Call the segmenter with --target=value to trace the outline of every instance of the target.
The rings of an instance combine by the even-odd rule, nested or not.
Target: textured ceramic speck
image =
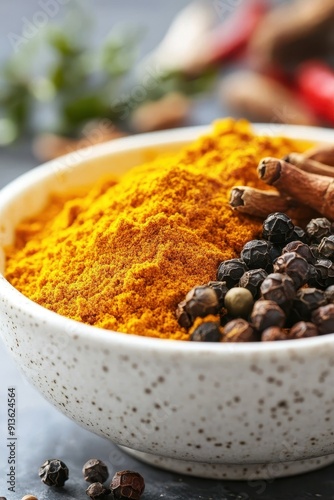
[[[271,478],[307,471],[334,462],[334,334],[308,339],[258,344],[204,344],[146,338],[102,330],[70,320],[45,309],[25,298],[0,275],[0,317],[2,338],[27,377],[51,403],[82,426],[119,444],[140,458],[158,466],[184,473],[205,477],[239,479]],[[206,130],[193,128],[122,139],[66,156],[36,169],[14,181],[0,193],[0,271],[4,272],[5,262],[2,246],[13,242],[15,225],[22,219],[39,211],[45,203],[49,193],[91,183],[105,173],[119,173],[161,152],[176,150]],[[334,133],[328,130],[299,127],[260,125],[257,130],[269,134],[283,134],[306,139],[334,142]]]

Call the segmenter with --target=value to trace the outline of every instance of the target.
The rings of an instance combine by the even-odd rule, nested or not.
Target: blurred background
[[[96,0],[0,0],[0,161],[15,166],[12,153],[22,150],[27,161],[35,164],[88,145],[125,135],[182,126],[208,123],[217,118],[228,115],[272,123],[289,123],[333,127],[334,121],[334,0],[287,0],[171,0],[164,2],[149,0]]]

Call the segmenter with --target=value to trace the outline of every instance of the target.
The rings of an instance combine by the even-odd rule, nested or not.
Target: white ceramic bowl
[[[258,344],[207,344],[153,339],[102,330],[73,321],[43,308],[26,298],[0,276],[0,321],[3,340],[26,375],[48,400],[65,414],[86,428],[132,450],[135,455],[153,464],[184,473],[215,478],[248,479],[275,477],[314,469],[334,461],[334,334],[308,339]],[[157,153],[174,150],[198,136],[206,129],[194,128],[126,138],[71,154],[34,170],[11,183],[0,193],[0,271],[4,270],[4,257],[1,246],[13,242],[15,227],[20,220],[39,211],[45,203],[49,193],[92,182],[107,172],[120,173]],[[327,130],[298,127],[259,125],[256,130],[271,134],[282,134],[308,139],[334,142],[334,133]]]

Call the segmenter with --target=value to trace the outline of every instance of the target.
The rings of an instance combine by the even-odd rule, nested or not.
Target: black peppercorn
[[[308,262],[312,264],[316,262],[316,258],[312,251],[308,245],[300,241],[293,241],[289,243],[282,249],[282,254],[288,253],[291,252],[295,252],[305,259]]]
[[[96,459],[89,459],[84,465],[82,471],[85,481],[93,483],[102,483],[106,481],[109,475],[108,469],[106,465],[102,460]]]
[[[228,314],[226,309],[224,307],[220,314],[220,325],[223,326],[227,324],[228,322],[233,320],[234,318],[229,314]]]
[[[263,298],[267,300],[271,300],[275,302],[285,311],[289,309],[294,298],[296,293],[295,290],[294,283],[290,277],[286,274],[280,273],[273,273],[269,274],[263,282],[260,289],[262,294]]]
[[[311,251],[315,258],[316,259],[322,258],[321,257],[319,253],[319,247],[318,243],[312,243],[314,244],[310,244],[309,247]]]
[[[240,287],[232,287],[227,293],[225,297],[225,307],[229,315],[233,317],[238,317],[247,318],[249,315],[252,309],[254,301],[251,293],[248,289]]]
[[[327,288],[326,288],[325,292],[325,296],[327,300],[328,303],[334,303],[334,285],[332,285]]]
[[[318,334],[318,330],[315,324],[314,324],[310,322],[301,321],[297,323],[290,329],[289,336],[290,339],[298,339],[311,337],[319,335]]]
[[[276,302],[268,300],[262,300],[262,299],[255,302],[251,316],[251,323],[257,331],[262,331],[271,326],[283,327],[286,317],[283,311]]]
[[[111,482],[110,487],[115,499],[126,499],[139,500],[144,491],[145,487],[145,483],[143,477],[139,473],[128,470],[124,470],[116,473],[113,478]]]
[[[257,300],[260,296],[260,287],[263,281],[267,276],[267,272],[262,269],[251,269],[253,270],[246,271],[240,279],[239,286],[247,289],[251,292],[254,299]]]
[[[319,289],[323,288],[323,285],[320,272],[316,269],[315,265],[309,264],[308,274],[308,278],[307,283],[310,287]]]
[[[307,237],[305,231],[300,227],[295,225],[294,230],[290,238],[287,239],[286,243],[288,243],[294,241],[301,241],[305,243],[307,243]]]
[[[317,272],[317,285],[313,285],[316,287],[325,289],[334,284],[334,266],[331,260],[327,259],[318,259],[315,264],[315,268]],[[309,277],[309,284],[312,282]]]
[[[208,286],[214,290],[217,296],[219,303],[219,307],[220,309],[224,307],[224,302],[225,296],[228,290],[226,283],[227,282],[221,281],[211,281],[206,285]]]
[[[272,260],[270,252],[272,245],[269,241],[263,240],[251,240],[245,244],[241,252],[240,256],[242,260],[247,264],[248,269],[256,269],[261,268],[268,272],[272,272]]]
[[[308,281],[309,275],[309,265],[307,261],[302,257],[295,252],[290,252],[282,255],[275,261],[274,266],[274,273],[286,273],[291,278],[294,283],[296,289],[300,288],[304,284]]]
[[[65,463],[58,459],[50,459],[45,461],[42,465],[39,470],[39,475],[43,483],[50,486],[62,487],[67,480],[69,476],[69,472],[67,467]]]
[[[330,235],[331,233],[331,224],[329,220],[325,218],[315,218],[308,223],[306,227],[306,233],[308,238],[311,243],[320,243],[321,239]]]
[[[264,239],[269,241],[275,244],[285,244],[288,239],[292,236],[294,230],[294,226],[291,219],[285,214],[280,212],[276,212],[269,215],[265,220],[263,224],[263,231],[262,235]]]
[[[254,342],[259,340],[258,335],[253,326],[249,324],[246,320],[239,318],[231,321],[226,324],[224,328],[223,336],[222,341],[225,342]]]
[[[268,341],[276,341],[289,340],[289,334],[287,329],[284,329],[277,326],[273,326],[266,328],[262,333],[261,337],[261,341],[267,342]]]
[[[191,327],[193,323],[192,319],[186,310],[186,301],[184,300],[178,304],[176,311],[176,316],[178,323],[182,328],[186,328],[187,329]]]
[[[110,489],[105,487],[99,482],[94,482],[86,489],[86,493],[92,500],[99,499],[103,500],[104,499],[108,496],[110,495],[111,491]]]
[[[292,326],[296,323],[300,321],[310,321],[313,309],[314,310],[317,308],[327,304],[327,298],[324,291],[314,288],[300,288],[297,292],[290,311],[287,322],[288,326]]]
[[[300,301],[295,299],[292,304],[291,308],[288,313],[287,318],[285,325],[285,326],[289,328],[291,327],[296,323],[304,320],[306,321],[310,321],[311,319],[311,313],[304,304]]]
[[[313,311],[312,318],[313,323],[318,327],[319,334],[325,334],[334,333],[334,304],[328,304],[317,309]]]
[[[210,287],[205,285],[195,287],[187,294],[185,302],[185,310],[189,315],[192,320],[194,320],[198,317],[204,317],[211,314],[217,314],[219,311],[219,304],[216,292]]]
[[[234,258],[236,259],[232,259],[224,261],[219,265],[217,273],[217,281],[225,281],[228,288],[231,288],[237,285],[242,275],[248,270],[246,265],[244,261],[241,259]]]
[[[274,263],[275,260],[281,255],[282,251],[282,246],[276,245],[278,244],[274,245],[272,243],[272,245],[269,251],[270,256],[273,263]]]
[[[315,309],[327,304],[327,299],[324,291],[318,289],[312,288],[302,288],[296,292],[296,299],[302,302],[307,308],[311,313]]]
[[[203,342],[221,342],[222,334],[219,327],[219,324],[215,322],[209,322],[209,321],[201,324],[195,329],[190,337],[190,341]]]
[[[322,239],[318,247],[318,252],[321,258],[333,259],[334,255],[334,235],[330,235],[330,236],[322,238]]]

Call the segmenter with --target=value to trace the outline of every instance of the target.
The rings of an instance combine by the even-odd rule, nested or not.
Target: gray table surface
[[[229,499],[294,500],[321,499],[334,500],[334,465],[319,471],[291,478],[249,483],[206,480],[177,475],[156,469],[139,462],[119,450],[114,444],[83,429],[57,411],[25,380],[0,341],[0,496],[4,496],[9,500],[16,500],[28,493],[35,494],[39,500],[75,500],[86,497],[85,492],[86,484],[81,477],[81,466],[88,458],[99,457],[107,463],[111,476],[115,471],[128,468],[136,470],[144,476],[147,485],[143,500],[155,500],[161,498],[172,500],[199,499],[225,500]],[[159,40],[177,9],[187,4],[188,0],[170,0],[166,3],[148,0],[95,0],[96,14],[100,37],[106,33],[111,22],[130,19],[135,11],[137,22],[148,27],[145,51]],[[40,8],[37,0],[0,0],[0,58],[11,50],[8,38],[10,32],[18,33],[22,26],[22,18],[31,16]],[[8,491],[6,482],[8,469],[6,440],[7,432],[7,387],[16,387],[17,399],[17,472],[15,493]],[[36,161],[31,154],[29,140],[23,144],[0,151],[0,188],[22,173],[36,166]],[[64,460],[70,469],[70,478],[64,490],[52,490],[40,483],[37,473],[39,465],[47,458],[56,456]],[[223,113],[213,98],[200,100],[193,113],[193,123],[206,124]]]

